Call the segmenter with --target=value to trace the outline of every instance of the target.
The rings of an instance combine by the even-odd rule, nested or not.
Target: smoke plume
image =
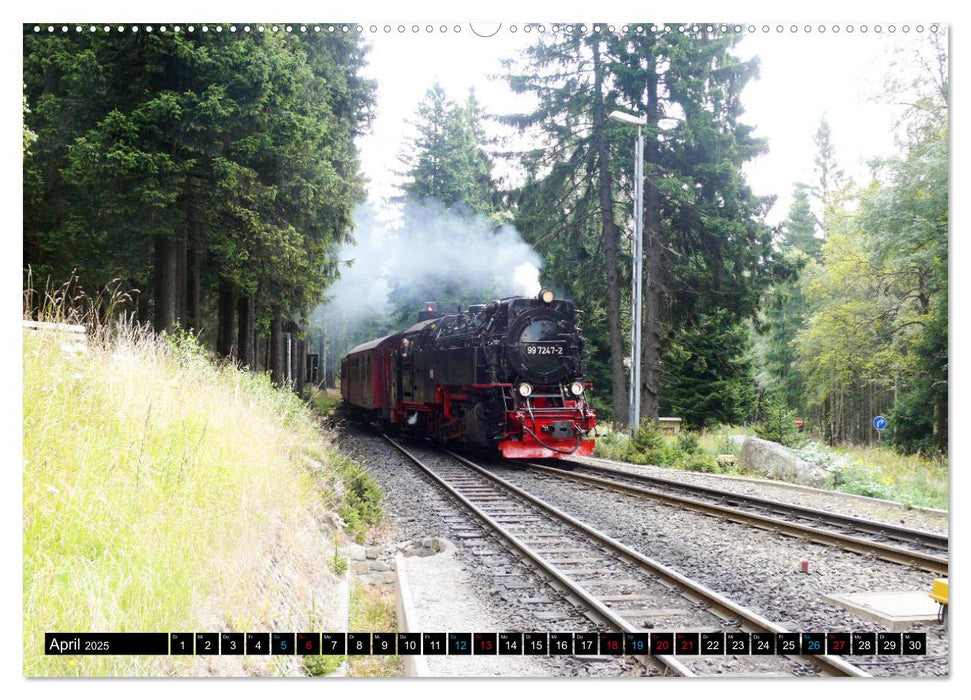
[[[443,287],[460,287],[465,294],[483,303],[502,296],[535,296],[540,290],[539,271],[542,265],[542,259],[522,238],[518,231],[510,225],[498,226],[481,216],[466,211],[447,209],[435,201],[406,205],[400,220],[391,222],[379,221],[371,204],[360,205],[355,213],[355,244],[344,247],[337,253],[341,261],[340,278],[329,288],[327,301],[321,310],[325,318],[350,320],[389,312],[389,294],[408,285],[422,284],[427,288],[429,279]]]

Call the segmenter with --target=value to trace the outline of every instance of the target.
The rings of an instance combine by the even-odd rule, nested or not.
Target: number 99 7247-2
[[[559,345],[528,345],[526,348],[526,355],[562,355],[564,351],[563,346]]]

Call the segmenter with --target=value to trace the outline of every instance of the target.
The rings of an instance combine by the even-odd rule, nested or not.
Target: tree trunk
[[[624,343],[620,313],[621,297],[618,275],[619,271],[618,254],[619,230],[614,219],[612,187],[608,165],[608,145],[604,136],[605,120],[603,97],[603,68],[600,58],[600,43],[596,40],[593,44],[594,90],[594,131],[596,142],[596,156],[599,167],[599,190],[602,215],[602,236],[605,254],[608,335],[610,346],[610,358],[613,416],[614,422],[625,427],[629,422],[629,395],[624,365]]]
[[[279,310],[274,310],[270,326],[270,345],[269,350],[271,377],[272,381],[278,386],[284,385],[284,364],[285,360],[284,347],[284,336],[282,328],[282,319]]]
[[[255,323],[255,296],[251,294],[239,297],[238,340],[237,342],[238,357],[242,365],[252,369],[256,368],[255,341],[254,329]]]
[[[197,334],[200,330],[201,326],[200,306],[201,298],[201,254],[194,243],[190,243],[186,251],[186,295],[185,326]]]
[[[327,388],[327,346],[326,339],[327,335],[326,322],[322,322],[319,346],[318,373],[318,384],[320,388]]]
[[[150,296],[148,292],[147,285],[140,284],[137,280],[132,279],[128,282],[135,300],[136,308],[136,320],[139,325],[143,325],[152,322],[150,303]]]
[[[188,285],[187,287],[187,242],[185,237],[176,240],[177,256],[177,267],[176,288],[177,292],[176,307],[176,316],[177,320],[183,328],[189,327],[186,321],[187,315]]]
[[[218,321],[217,352],[226,357],[233,357],[236,339],[235,326],[235,296],[233,284],[224,278],[220,277],[218,285]]]
[[[660,316],[662,289],[661,281],[660,230],[660,196],[653,177],[652,165],[659,162],[659,149],[656,135],[659,118],[658,101],[658,76],[654,67],[654,58],[649,56],[648,61],[651,68],[648,73],[645,138],[644,175],[643,248],[645,253],[644,311],[642,333],[641,416],[656,422],[659,415],[661,352],[661,333]]]
[[[295,392],[302,397],[305,383],[306,367],[306,342],[303,340],[295,340],[294,345],[293,371]]]
[[[154,327],[156,332],[173,332],[176,321],[177,250],[176,242],[169,236],[156,235],[155,240],[154,299]]]

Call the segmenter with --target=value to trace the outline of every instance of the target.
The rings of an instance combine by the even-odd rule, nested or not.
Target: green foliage
[[[309,677],[320,677],[327,676],[337,670],[346,659],[346,657],[329,655],[300,655],[299,658],[303,665]]]
[[[929,454],[939,450],[942,444],[946,446],[946,437],[935,435],[934,388],[924,383],[916,386],[899,398],[887,416],[891,443],[900,451],[907,454],[920,453]]]
[[[316,305],[333,274],[332,248],[349,238],[353,203],[364,196],[353,139],[369,123],[374,84],[359,77],[364,53],[355,35],[302,36],[296,33],[234,33],[227,31],[190,34],[75,32],[64,35],[36,35],[27,28],[24,40],[24,76],[27,98],[33,108],[24,123],[37,134],[32,156],[24,162],[24,258],[41,278],[64,279],[74,269],[86,286],[97,288],[118,277],[131,289],[139,289],[145,312],[174,294],[177,318],[186,323],[184,293],[171,287],[179,281],[156,274],[163,240],[171,240],[197,260],[196,269],[189,266],[184,255],[174,260],[184,274],[192,274],[204,300],[222,284],[240,294],[258,294],[257,321],[261,326],[282,309],[294,317]],[[215,327],[195,317],[196,327]]]
[[[621,432],[607,432],[598,437],[594,453],[600,457],[642,465],[652,465],[710,473],[721,473],[725,471],[716,459],[717,455],[729,451],[724,449],[720,452],[702,444],[702,434],[690,431],[681,431],[676,437],[663,435],[646,421],[630,440],[628,434]]]
[[[330,583],[306,563],[329,554],[320,539],[321,498],[333,495],[306,468],[307,456],[321,449],[320,435],[309,411],[291,392],[274,389],[266,380],[226,364],[215,365],[187,338],[161,338],[142,327],[119,325],[89,333],[84,343],[53,330],[25,331],[23,338],[23,518],[24,674],[45,676],[182,675],[189,666],[148,657],[54,657],[43,654],[43,631],[99,627],[119,632],[217,626],[228,630],[273,629],[289,623],[318,629],[310,592]]]
[[[766,400],[762,413],[762,420],[756,427],[756,435],[760,438],[779,443],[788,447],[797,447],[803,443],[805,439],[795,424],[796,411],[789,408],[781,398],[772,395]]]
[[[665,442],[662,435],[650,421],[645,421],[633,434],[629,444],[625,460],[638,464],[648,464],[661,465],[667,463],[665,451]]]
[[[683,470],[717,474],[723,471],[715,456],[705,453],[700,453],[699,452],[682,454],[676,461],[675,466]]]
[[[342,484],[342,492],[337,511],[346,524],[348,533],[358,542],[363,541],[369,527],[378,523],[384,515],[381,506],[383,493],[371,475],[354,461],[346,457],[334,454],[330,459],[334,466],[335,472]]]
[[[416,203],[434,199],[448,208],[457,206],[479,214],[495,214],[498,197],[491,175],[492,163],[484,149],[485,137],[481,122],[485,114],[471,90],[465,105],[460,105],[447,98],[441,85],[437,83],[427,91],[423,100],[418,106],[416,127],[417,136],[412,139],[401,159],[409,168],[404,174],[409,180],[401,187],[407,200]]]
[[[349,567],[349,560],[341,554],[339,548],[335,545],[333,555],[329,563],[330,570],[338,577],[343,577]]]
[[[711,425],[740,423],[748,418],[754,405],[754,382],[749,325],[733,321],[725,311],[717,310],[700,316],[697,323],[683,329],[670,343],[665,354],[666,368],[669,374],[661,407],[664,414],[681,417],[683,427],[703,429]]]
[[[812,211],[809,197],[810,193],[808,186],[798,181],[794,186],[793,199],[786,221],[782,225],[782,233],[787,249],[798,251],[814,259],[820,259],[822,239],[815,235],[818,229],[818,222]]]
[[[23,146],[22,148],[24,156],[29,155],[29,148],[37,140],[37,135],[27,127],[26,121],[26,117],[30,112],[28,107],[26,94],[24,94],[23,99],[22,112],[24,119],[22,130],[23,134]]]
[[[699,437],[697,433],[685,430],[677,434],[677,444],[680,451],[686,454],[693,454],[699,451]]]
[[[757,346],[759,388],[798,409],[828,443],[871,443],[878,439],[870,420],[879,413],[892,419],[886,435],[901,452],[947,452],[948,335],[947,330],[948,193],[947,54],[945,47],[932,41],[908,62],[921,66],[921,77],[906,85],[903,77],[916,75],[912,67],[887,75],[892,94],[911,105],[901,125],[900,155],[871,162],[873,181],[864,189],[855,188],[839,168],[829,126],[824,118],[816,134],[815,181],[811,191],[798,185],[788,220],[782,225],[779,245],[800,270],[798,279],[779,281],[764,297]],[[820,249],[813,233],[812,210],[821,214],[816,223],[826,236]]]
[[[771,232],[761,221],[767,203],[754,195],[744,180],[743,165],[766,148],[741,121],[740,92],[758,70],[755,61],[741,61],[733,52],[735,38],[702,39],[679,32],[637,33],[633,27],[626,33],[561,32],[528,48],[520,65],[510,66],[508,79],[513,90],[535,96],[538,105],[531,114],[510,116],[506,121],[522,128],[541,128],[544,140],[540,148],[517,155],[527,168],[528,182],[517,193],[516,226],[544,255],[545,271],[586,311],[591,346],[602,351],[589,365],[596,384],[612,391],[614,420],[620,418],[625,404],[623,363],[627,333],[616,321],[630,315],[621,309],[629,304],[630,247],[621,232],[632,230],[632,212],[625,205],[613,206],[632,190],[634,158],[630,156],[633,129],[603,119],[612,110],[634,111],[648,118],[644,128],[647,186],[645,194],[647,309],[658,309],[659,318],[646,320],[645,352],[656,347],[665,358],[684,332],[700,324],[713,307],[722,310],[725,327],[754,315],[760,295],[770,279],[788,267],[773,247]],[[642,358],[648,374],[661,367],[664,387],[641,392],[648,415],[656,415],[658,396],[670,406],[682,397],[671,383],[677,373],[662,366],[661,357]],[[699,355],[699,365],[717,362],[719,352],[712,344]],[[722,391],[723,405],[744,405],[746,398]],[[736,409],[730,408],[716,420],[730,420]],[[700,417],[707,408],[698,407],[692,415]],[[694,399],[706,391],[698,386]]]

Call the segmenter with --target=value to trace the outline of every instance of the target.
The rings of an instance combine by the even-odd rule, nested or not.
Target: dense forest
[[[374,85],[360,76],[365,50],[354,34],[300,35],[266,31],[233,32],[228,24],[197,31],[37,34],[25,26],[24,272],[38,288],[69,282],[69,295],[90,294],[109,285],[133,300],[139,320],[169,333],[177,327],[194,332],[220,353],[251,367],[269,368],[278,383],[286,374],[284,338],[296,337],[297,324],[311,311],[336,273],[333,248],[351,236],[353,205],[365,197],[354,141],[371,120]]]
[[[379,224],[358,169],[354,138],[367,128],[374,108],[374,85],[360,76],[366,49],[351,33],[317,36],[228,34],[25,36],[24,264],[36,281],[73,279],[90,290],[117,279],[133,294],[139,317],[161,330],[192,329],[219,352],[282,377],[280,338],[310,324],[327,329],[330,360],[353,344],[402,327],[426,299],[454,308],[499,292],[492,279],[426,275],[389,289],[388,307],[353,320],[320,308],[354,238],[370,227],[391,226],[402,236],[428,225],[429,210],[440,212],[448,226],[491,229],[498,238],[512,225],[541,257],[543,281],[579,304],[590,352],[589,373],[601,422],[622,425],[627,421],[633,220],[633,128],[606,118],[615,109],[645,116],[643,329],[641,403],[643,421],[673,414],[696,429],[780,418],[834,444],[874,442],[873,415],[887,416],[889,440],[903,452],[947,451],[948,89],[946,39],[929,40],[906,70],[889,69],[885,95],[909,105],[897,126],[898,155],[872,162],[870,181],[855,184],[841,170],[829,124],[822,118],[814,138],[813,181],[795,184],[787,219],[776,227],[765,222],[775,197],[757,197],[745,180],[744,167],[769,147],[745,120],[741,93],[758,75],[758,61],[738,58],[738,36],[632,30],[626,33],[566,31],[542,36],[519,57],[509,57],[504,78],[513,91],[531,97],[536,109],[526,114],[493,114],[471,93],[457,101],[432,84],[415,110],[413,136],[399,155],[401,216],[396,224]],[[504,188],[492,175],[503,160],[519,169],[523,182]],[[521,137],[502,147],[487,138],[486,123]]]

